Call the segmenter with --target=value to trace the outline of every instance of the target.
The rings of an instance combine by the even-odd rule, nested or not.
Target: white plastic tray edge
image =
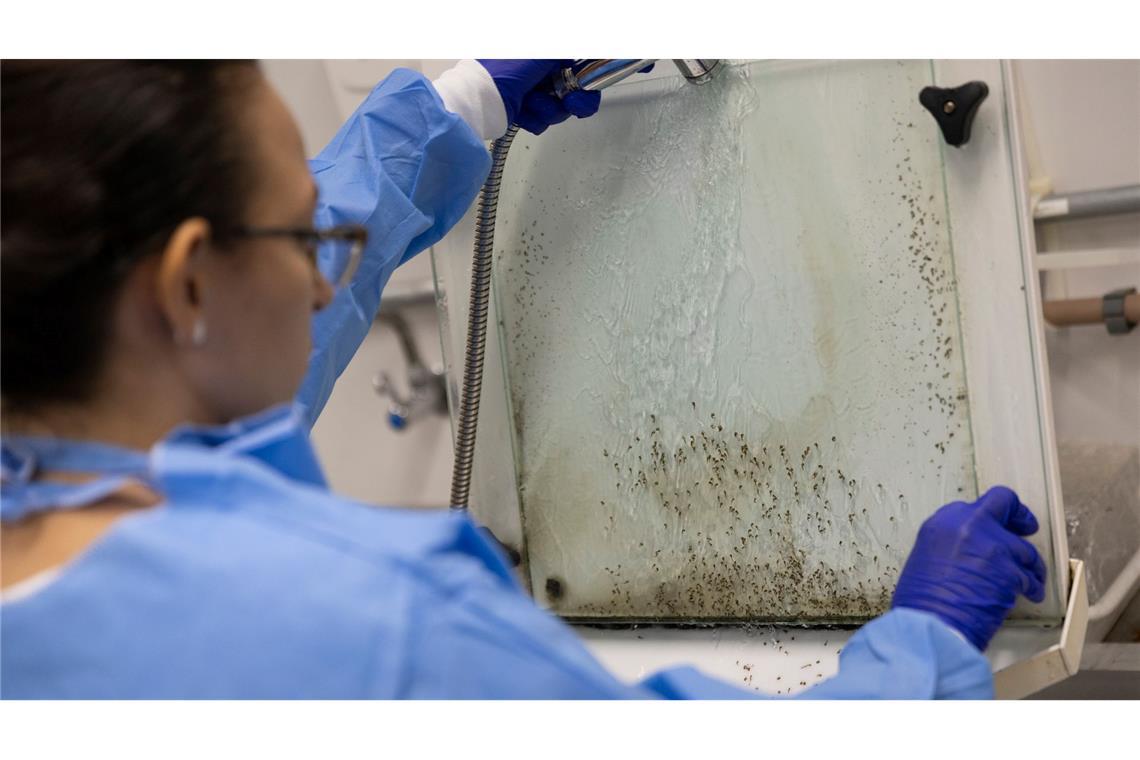
[[[1070,572],[1070,592],[1064,621],[1059,642],[1036,654],[997,671],[994,675],[995,698],[1000,699],[1020,699],[1075,675],[1079,670],[1088,624],[1088,594],[1083,561],[1072,558],[1069,562]]]

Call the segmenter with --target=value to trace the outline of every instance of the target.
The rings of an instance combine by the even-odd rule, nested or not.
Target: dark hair
[[[97,61],[40,62],[6,61],[0,64],[0,390],[5,411],[32,409],[46,402],[87,400],[105,356],[114,305],[126,276],[142,257],[159,252],[177,226],[187,218],[200,215],[222,229],[241,223],[252,181],[247,163],[249,141],[243,140],[238,104],[258,70],[253,62]]]

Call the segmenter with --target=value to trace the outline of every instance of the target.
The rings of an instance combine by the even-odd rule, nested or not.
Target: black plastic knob
[[[919,101],[934,117],[940,128],[946,143],[959,148],[969,141],[972,123],[979,107],[988,94],[988,87],[983,81],[972,81],[955,88],[924,87],[919,96]]]

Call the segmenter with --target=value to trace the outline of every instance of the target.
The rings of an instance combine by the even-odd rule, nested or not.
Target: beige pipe
[[[1103,324],[1103,298],[1085,298],[1081,299],[1052,300],[1044,302],[1044,316],[1049,323],[1058,327],[1077,325],[1086,325]],[[1140,323],[1140,294],[1129,294],[1124,299],[1124,315],[1129,322]]]

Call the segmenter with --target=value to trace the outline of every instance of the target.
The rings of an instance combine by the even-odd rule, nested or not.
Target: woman
[[[607,674],[563,624],[540,610],[520,591],[500,557],[464,516],[365,507],[330,494],[308,440],[309,428],[369,327],[383,286],[396,266],[441,238],[471,203],[490,165],[484,142],[515,122],[533,131],[598,108],[598,95],[581,92],[564,104],[544,91],[557,61],[464,61],[433,84],[411,71],[396,71],[376,88],[317,159],[307,165],[295,123],[253,63],[146,62],[2,64],[2,390],[5,415],[0,689],[6,697],[687,697],[747,695],[684,667],[628,687]],[[844,648],[839,676],[807,692],[809,696],[916,697],[988,696],[993,686],[982,650],[1019,593],[1041,600],[1045,568],[1025,536],[1037,528],[1032,516],[1008,489],[993,489],[975,505],[949,504],[927,522],[899,583],[894,610],[864,627]]]

